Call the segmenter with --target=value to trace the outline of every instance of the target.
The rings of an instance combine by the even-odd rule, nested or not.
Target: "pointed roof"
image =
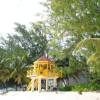
[[[49,57],[43,56],[38,59],[36,60],[39,61],[51,61],[51,59],[47,58]]]

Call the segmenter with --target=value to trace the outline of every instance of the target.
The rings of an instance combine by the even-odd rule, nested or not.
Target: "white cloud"
[[[42,20],[42,17],[39,17],[35,15],[38,13],[43,13],[44,8],[42,7],[44,6],[40,5],[40,1],[41,2],[46,0],[0,0],[0,35],[2,32],[3,36],[7,34],[5,33],[8,33],[13,32],[14,24],[14,22],[18,22],[22,24],[26,24],[26,25],[31,22],[37,21],[38,20]]]

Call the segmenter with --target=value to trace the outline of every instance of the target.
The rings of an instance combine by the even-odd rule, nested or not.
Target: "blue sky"
[[[44,17],[42,15],[44,13],[44,9],[46,9],[39,3],[47,0],[0,0],[0,35],[4,36],[8,33],[14,32],[13,28],[15,27],[14,24],[14,22],[16,22],[27,25],[31,22],[34,22],[39,20],[43,20]],[[36,16],[39,14],[37,13],[43,13],[40,15],[42,16]]]

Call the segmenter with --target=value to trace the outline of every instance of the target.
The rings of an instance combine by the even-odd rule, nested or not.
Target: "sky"
[[[21,24],[29,25],[30,22],[35,22],[39,20],[43,20],[43,18],[46,18],[42,15],[44,12],[45,8],[39,3],[44,1],[46,0],[0,0],[0,36],[4,36],[4,38],[7,34],[8,33],[13,33],[14,31],[14,23],[17,22]],[[40,15],[39,14],[41,13],[41,15],[39,16],[36,15]]]

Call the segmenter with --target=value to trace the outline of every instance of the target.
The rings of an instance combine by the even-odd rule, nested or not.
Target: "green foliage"
[[[67,79],[71,76],[75,77],[74,78],[78,77],[78,74],[83,71],[88,71],[91,78],[98,80],[100,79],[100,45],[99,47],[100,41],[100,0],[48,0],[46,5],[49,9],[49,15],[50,15],[46,23],[42,22],[32,23],[30,28],[29,29],[24,25],[18,24],[20,23],[15,23],[16,27],[15,29],[16,33],[16,34],[12,35],[8,35],[7,39],[2,39],[2,41],[0,45],[0,81],[5,82],[12,78],[18,84],[19,84],[23,81],[28,80],[24,77],[26,77],[26,73],[27,67],[25,66],[32,64],[32,62],[41,56],[45,53],[45,50],[54,60],[58,61],[60,66],[63,71],[64,78],[68,78]],[[95,90],[98,88],[100,89],[98,84],[94,83],[89,83],[88,85],[84,84],[80,84],[75,86],[68,86],[62,87],[59,89],[64,90],[79,90]],[[67,57],[69,66],[68,67],[64,64]]]
[[[63,42],[64,38],[66,42],[70,33],[70,37],[73,37],[74,35],[74,42],[68,46],[68,42],[65,43],[64,41],[62,44],[67,44],[63,46],[63,49],[59,47],[61,49],[58,49],[59,51],[55,51],[56,53],[53,54],[59,54],[58,56],[61,54],[64,54],[60,56],[64,57],[62,59],[65,57],[69,58],[69,62],[73,69],[74,70],[78,63],[79,65],[80,61],[83,65],[82,66],[90,66],[88,67],[87,68],[88,73],[89,72],[93,79],[97,78],[97,80],[100,76],[100,55],[100,45],[99,47],[100,41],[100,20],[100,1],[98,0],[60,0],[51,0],[47,2],[50,8],[50,13],[51,17],[49,18],[53,19],[49,21],[51,21],[50,24],[53,23],[53,25],[51,26],[55,27],[55,29],[54,31]],[[74,54],[79,61],[77,64],[77,59],[75,62],[70,59],[73,55]],[[68,72],[66,71],[65,73],[72,73],[70,68],[68,68]],[[56,45],[55,48],[58,47],[58,45]],[[71,38],[70,41],[72,41]],[[73,48],[70,47],[73,46]],[[69,49],[70,51],[67,50]],[[61,51],[61,53],[59,52],[60,51]],[[81,71],[81,66],[80,68]]]
[[[10,81],[8,80],[12,80],[17,84],[27,83],[28,81],[27,77],[26,76],[28,67],[26,66],[32,64],[34,60],[35,60],[42,55],[43,55],[46,49],[47,43],[46,36],[46,32],[44,24],[42,22],[38,22],[36,23],[32,23],[30,29],[27,29],[25,25],[23,25],[16,23],[16,29],[15,27],[16,34],[12,35],[8,34],[8,35],[7,39],[2,38],[0,42],[1,42],[0,47],[0,78],[0,82],[4,82],[3,83]]]
[[[89,84],[86,83],[84,84],[77,84],[73,86],[72,85],[72,90],[75,91],[93,91],[100,90],[100,84],[98,83],[87,83]]]
[[[72,89],[72,87],[68,85],[64,86],[60,86],[59,89],[61,91],[71,91]]]
[[[81,92],[88,91],[93,91],[100,90],[100,84],[99,83],[95,83],[94,82],[90,83],[86,84],[88,83],[81,84],[69,85],[64,86],[60,86],[59,89],[61,91],[77,91]]]
[[[83,0],[85,1],[77,0],[69,0],[71,1],[67,0],[51,0],[51,4],[52,16],[54,16],[58,17],[59,23],[61,23],[66,30],[67,28],[67,31],[71,31],[79,33],[87,32],[91,33],[95,32],[99,32],[100,30],[99,25],[100,27],[99,19],[100,21],[100,8],[99,10],[100,5],[100,1],[98,0]]]
[[[41,22],[36,22],[38,23],[33,23],[31,24],[31,28],[29,29],[27,29],[25,25],[23,25],[16,23],[16,27],[15,29],[17,33],[14,37],[13,35],[15,41],[22,47],[20,48],[22,48],[26,51],[28,59],[27,57],[28,62],[29,61],[28,63],[30,64],[39,57],[43,55],[46,49],[47,45],[46,32],[45,25]]]
[[[76,47],[75,51],[73,52],[77,54],[74,54],[77,56],[75,57],[81,58],[78,56],[83,56],[86,60],[87,63],[89,67],[89,71],[92,76],[93,79],[98,78],[96,79],[100,78],[100,51],[99,53],[100,49],[100,45],[99,47],[100,42],[100,38],[92,38],[84,40],[79,43],[78,44]]]

